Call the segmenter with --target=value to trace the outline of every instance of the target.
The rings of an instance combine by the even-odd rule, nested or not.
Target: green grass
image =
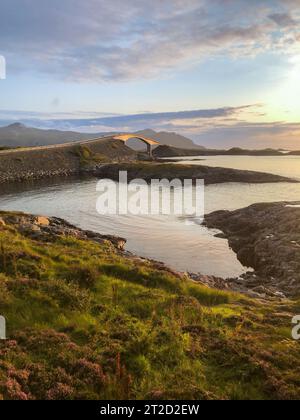
[[[81,166],[85,167],[91,165],[91,164],[104,163],[108,161],[106,156],[99,153],[94,153],[88,146],[82,145],[80,145],[76,147],[75,154],[80,158],[80,162]]]
[[[0,228],[0,312],[7,320],[9,341],[0,343],[0,399],[161,399],[295,399],[300,397],[299,344],[289,337],[289,321],[279,315],[283,312],[296,315],[300,302],[262,303],[239,295],[206,288],[156,268],[147,262],[134,262],[118,253],[109,242],[102,245],[72,238],[56,238],[50,243],[40,242],[23,236],[15,230],[13,224]],[[276,312],[276,320],[271,317]]]

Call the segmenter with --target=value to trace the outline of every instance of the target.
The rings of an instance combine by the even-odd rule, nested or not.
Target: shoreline
[[[234,211],[218,211],[205,216],[205,227],[221,230],[228,241],[230,246],[237,255],[238,260],[244,265],[254,268],[254,273],[247,274],[238,279],[232,279],[231,282],[235,288],[246,287],[256,293],[270,295],[274,294],[283,297],[300,297],[300,244],[299,240],[300,234],[300,202],[280,202],[278,203],[258,203],[245,208]]]
[[[154,151],[154,156],[158,158],[185,157],[190,157],[197,156],[195,157],[216,156],[228,156],[269,157],[300,156],[300,151],[288,151],[285,153],[279,150],[271,149],[260,149],[256,150],[242,149],[238,147],[227,150],[217,149],[188,149],[165,145],[159,145]]]
[[[4,175],[0,173],[0,185],[20,184],[33,181],[57,179],[65,179],[75,177],[93,177],[101,179],[107,178],[118,181],[119,177],[119,171],[128,171],[128,182],[138,178],[143,179],[148,183],[153,179],[166,179],[171,180],[176,178],[181,180],[190,179],[194,180],[203,178],[206,185],[236,182],[237,183],[252,183],[256,184],[273,183],[300,183],[299,180],[263,172],[233,169],[200,165],[178,165],[170,163],[145,163],[135,162],[129,163],[126,162],[122,163],[103,163],[84,168],[80,167],[53,169],[30,170],[18,172],[17,170],[11,171]]]
[[[87,169],[87,172],[99,178],[106,178],[118,181],[120,171],[127,171],[129,181],[136,179],[142,179],[149,183],[154,179],[166,179],[170,181],[174,179],[178,179],[182,181],[186,179],[191,179],[195,181],[198,179],[204,180],[205,185],[217,184],[234,182],[239,183],[252,183],[256,184],[273,183],[300,183],[298,180],[268,173],[252,171],[200,165],[180,165],[168,163],[164,164],[155,162],[151,163],[132,162],[128,163],[117,163],[103,164],[95,167]]]
[[[163,163],[154,161],[146,162],[138,161],[138,153],[128,147],[122,142],[108,138],[103,138],[98,140],[47,147],[40,147],[0,152],[0,185],[8,184],[14,182],[20,182],[58,177],[65,178],[75,176],[87,175],[118,180],[118,171],[127,170],[129,181],[136,178],[145,179],[148,183],[152,179],[161,179],[165,178],[170,180],[176,178],[181,180],[188,179],[204,179],[206,185],[230,182],[251,183],[299,183],[298,180],[263,172],[259,172],[201,165],[176,165],[176,163]]]
[[[244,215],[250,208],[246,208],[233,212],[217,212],[206,215],[204,225],[209,229],[218,229],[225,232],[221,234],[224,239],[228,239],[230,246],[236,254],[238,258],[243,265],[248,264],[254,271],[245,273],[239,277],[231,278],[225,278],[186,271],[184,272],[175,269],[163,262],[150,258],[140,256],[130,251],[126,250],[125,246],[128,239],[112,235],[104,235],[100,233],[88,230],[82,229],[63,219],[55,217],[33,215],[21,212],[5,211],[0,210],[0,225],[5,226],[6,220],[10,221],[16,219],[15,226],[19,232],[35,240],[51,238],[59,236],[68,236],[101,244],[108,241],[112,244],[118,253],[129,260],[134,263],[144,263],[149,264],[159,271],[167,272],[180,279],[186,279],[191,282],[197,283],[212,289],[231,292],[241,293],[252,298],[278,300],[300,296],[300,279],[299,274],[299,287],[294,289],[289,286],[289,281],[280,281],[276,278],[267,276],[252,263],[241,258],[241,253],[245,252],[244,248],[239,249],[235,244],[230,234],[230,228],[226,227],[226,219],[237,213]],[[273,203],[265,206],[272,207],[281,208],[281,203],[277,204]],[[247,214],[247,219],[248,223],[253,223]],[[265,266],[266,272],[273,267]],[[263,206],[263,204],[250,206],[250,207]],[[300,207],[296,212],[300,215]]]
[[[10,168],[10,176],[4,180],[1,171],[5,173],[5,167],[0,169],[0,184],[9,191],[10,186],[16,185],[21,186],[36,180],[44,180],[45,182],[53,180],[65,180],[75,178],[82,179],[90,177],[103,178],[118,180],[120,171],[128,171],[128,182],[138,178],[144,179],[148,184],[153,179],[193,179],[203,179],[206,185],[234,182],[259,184],[270,183],[299,183],[299,181],[269,173],[196,165],[179,165],[167,163],[149,162],[138,162],[133,160],[128,163],[128,156],[124,162],[120,162],[121,156],[130,149],[119,142],[110,142],[102,139],[92,143],[98,148],[105,149],[108,154],[113,154],[118,162],[112,159],[108,162],[94,150],[87,149],[77,145],[66,145],[62,147],[42,148],[42,151],[34,148],[26,151],[25,156],[30,159],[32,166],[24,172],[16,170],[19,163],[25,169],[28,161],[19,158],[25,153],[18,151],[1,154],[0,158],[12,156],[16,166],[14,169],[10,167],[11,162],[5,162]],[[228,239],[230,246],[243,266],[253,268],[255,273],[247,273],[240,278],[226,279],[192,273],[188,273],[191,280],[196,281],[211,287],[224,290],[232,290],[256,297],[266,297],[283,298],[300,293],[300,278],[298,290],[286,283],[292,282],[296,279],[290,279],[286,281],[273,278],[272,267],[269,271],[257,266],[255,261],[256,255],[253,255],[252,244],[247,243],[248,237],[236,239],[230,229],[230,221],[237,213],[243,220],[243,214],[247,213],[244,225],[241,229],[247,231],[247,224],[252,225],[252,214],[248,214],[248,209],[242,209],[235,212],[216,212],[205,217],[206,227],[220,229],[224,238]],[[43,153],[49,164],[46,172],[43,161],[40,168],[35,168],[35,162],[31,159],[35,153]],[[256,221],[261,215],[254,212]],[[258,204],[250,207],[251,209],[262,206]],[[62,160],[55,159],[57,152]],[[61,164],[69,166],[62,168],[57,168]],[[132,254],[131,258],[142,258]],[[51,168],[54,163],[57,169]],[[266,206],[271,209],[272,204]],[[179,277],[184,274],[178,272]],[[249,235],[253,232],[248,229]],[[97,163],[97,159],[103,161]],[[163,263],[157,263],[166,267]],[[278,272],[274,273],[278,278]],[[131,254],[127,251],[127,255]]]

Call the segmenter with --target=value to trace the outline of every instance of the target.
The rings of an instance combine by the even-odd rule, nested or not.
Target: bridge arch
[[[142,136],[140,136],[136,134],[119,134],[121,135],[114,136],[113,139],[122,141],[125,143],[129,140],[135,138],[140,140],[147,145],[147,152],[150,157],[152,157],[152,146],[157,145],[159,145],[159,142],[153,139]]]

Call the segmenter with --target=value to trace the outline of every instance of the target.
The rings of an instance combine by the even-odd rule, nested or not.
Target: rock
[[[300,247],[298,246],[300,234],[300,212],[299,203],[290,203],[288,207],[286,202],[281,203],[264,203],[252,205],[247,208],[235,211],[218,211],[206,216],[205,223],[208,228],[221,230],[227,237],[231,248],[237,253],[238,258],[243,265],[254,268],[255,272],[251,275],[243,277],[245,281],[245,287],[255,293],[260,293],[278,298],[293,297],[299,295],[300,279]]]
[[[115,247],[119,250],[123,251],[126,244],[126,239],[109,235],[105,235],[101,237],[103,238],[101,239],[107,240],[115,245]]]
[[[153,179],[164,179],[173,180],[174,178],[182,180],[189,179],[194,181],[197,179],[203,179],[206,185],[232,182],[255,183],[271,183],[286,182],[297,183],[298,181],[292,179],[286,178],[271,174],[249,171],[224,168],[211,167],[200,165],[179,165],[170,163],[142,162],[133,163],[127,163],[105,164],[100,166],[96,169],[92,170],[93,175],[100,178],[107,178],[118,181],[120,171],[127,171],[128,180],[138,179],[142,179],[150,184]]]
[[[0,226],[6,226],[6,224],[2,217],[0,217]]]
[[[274,292],[274,296],[277,297],[284,299],[286,299],[286,297],[284,293],[277,291],[278,292]]]
[[[220,233],[218,233],[214,235],[216,238],[225,239],[227,239],[225,234],[222,232]]]
[[[48,218],[46,218],[48,217],[38,216],[35,221],[36,224],[42,226],[49,226],[50,224],[50,222]]]
[[[86,230],[88,231],[84,231],[85,234],[88,238],[100,243],[103,243],[105,240],[110,242],[119,250],[123,251],[127,241],[123,238],[110,235],[102,235],[98,233],[91,231]]]

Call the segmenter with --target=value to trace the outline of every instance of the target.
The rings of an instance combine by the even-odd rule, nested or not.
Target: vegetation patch
[[[255,301],[234,293],[228,293],[204,287],[156,267],[153,263],[133,260],[118,251],[108,242],[98,243],[73,237],[61,236],[31,238],[23,233],[1,213],[5,221],[0,228],[0,314],[6,317],[8,341],[0,341],[0,398],[5,399],[146,399],[298,399],[300,395],[299,343],[289,337],[291,319],[300,307],[298,301],[266,302]]]
[[[95,153],[91,151],[91,150],[88,146],[84,145],[80,145],[76,146],[75,154],[80,158],[80,162],[81,166],[88,166],[93,164],[102,163],[108,162],[108,158],[104,155],[99,153]]]

